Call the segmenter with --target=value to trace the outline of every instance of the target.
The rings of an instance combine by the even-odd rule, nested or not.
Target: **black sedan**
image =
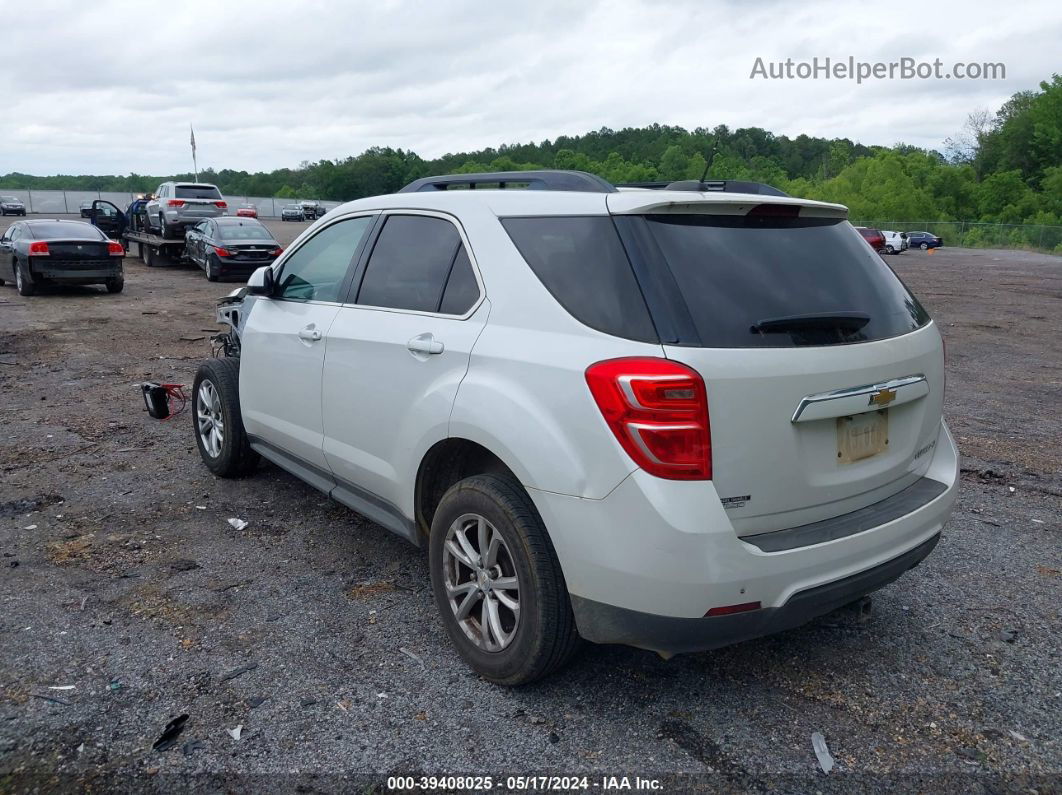
[[[0,196],[0,214],[7,215],[26,216],[26,209],[24,203],[16,197],[10,196]]]
[[[910,248],[918,248],[926,250],[943,246],[943,238],[924,231],[907,232],[907,238]]]
[[[20,295],[32,296],[42,284],[54,283],[77,284],[104,284],[109,293],[120,293],[124,286],[122,259],[124,250],[121,244],[111,240],[97,228],[81,221],[59,220],[18,221],[5,231],[0,239],[0,275],[12,277]],[[0,277],[0,286],[5,282]]]
[[[263,224],[256,219],[244,217],[222,217],[201,221],[186,231],[186,256],[205,270],[208,280],[216,281],[223,276],[238,276],[245,278],[259,267],[270,264],[282,253],[283,249]]]

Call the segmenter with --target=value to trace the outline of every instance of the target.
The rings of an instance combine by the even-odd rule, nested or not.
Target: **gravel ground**
[[[965,791],[1062,790],[1062,667],[1060,657],[1062,458],[1062,259],[1032,253],[946,249],[902,254],[888,260],[926,304],[948,339],[948,417],[964,455],[961,497],[941,544],[925,563],[875,595],[868,621],[844,610],[785,634],[665,662],[651,653],[619,647],[589,647],[567,671],[537,686],[507,691],[482,682],[459,661],[435,615],[422,553],[268,464],[248,481],[218,481],[200,464],[187,415],[163,423],[146,417],[135,383],[147,379],[190,383],[198,361],[208,355],[214,299],[230,289],[183,265],[150,269],[128,258],[125,293],[113,297],[96,288],[66,288],[24,300],[8,285],[0,297],[0,791],[87,789],[339,790],[381,782],[367,774],[587,774],[590,789],[605,789],[603,775],[662,776],[675,788],[809,792],[898,788]],[[820,773],[810,739],[821,731],[837,764],[829,776]],[[151,750],[169,720],[189,716],[171,750]],[[269,222],[284,245],[305,225]],[[227,523],[232,516],[249,522],[239,531]]]

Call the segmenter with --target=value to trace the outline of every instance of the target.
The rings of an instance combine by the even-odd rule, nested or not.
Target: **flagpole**
[[[196,145],[194,135],[194,130],[190,123],[190,142],[193,160],[194,178],[197,183],[198,181],[198,172],[196,156]]]

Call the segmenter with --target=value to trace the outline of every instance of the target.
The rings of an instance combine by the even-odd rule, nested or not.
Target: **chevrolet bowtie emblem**
[[[880,407],[887,406],[896,399],[897,393],[895,390],[891,390],[887,388],[883,388],[871,395],[869,399],[868,405],[876,405]]]

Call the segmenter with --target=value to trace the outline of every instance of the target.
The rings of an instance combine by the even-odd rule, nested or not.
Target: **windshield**
[[[229,241],[240,240],[273,240],[272,236],[262,224],[250,221],[245,223],[232,223],[218,224],[218,235],[221,239]]]
[[[211,185],[177,185],[175,188],[175,194],[176,198],[189,199],[198,199],[221,200],[222,196],[217,188]]]
[[[20,201],[16,197],[8,196],[0,197],[0,201],[11,203]]]
[[[43,223],[42,222],[28,224],[29,236],[36,240],[78,240],[97,241],[106,239],[105,235],[95,227],[87,223],[73,222],[64,223],[60,222]]]
[[[878,340],[910,332],[928,323],[929,316],[898,278],[845,221],[833,219],[690,215],[654,215],[643,217],[686,302],[693,323],[704,347],[784,347]]]

